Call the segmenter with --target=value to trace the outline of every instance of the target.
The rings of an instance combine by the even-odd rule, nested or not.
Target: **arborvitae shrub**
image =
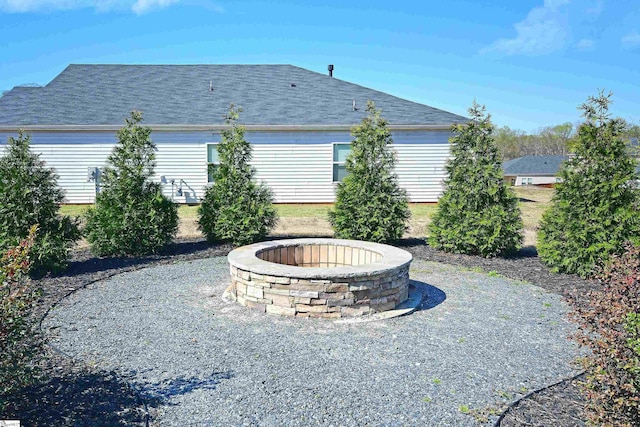
[[[538,236],[538,251],[541,258],[553,271],[576,273],[582,276],[589,276],[597,267],[601,267],[612,254],[620,254],[626,241],[640,242],[640,228],[639,193],[637,188],[635,171],[636,161],[629,155],[628,142],[624,136],[626,124],[623,120],[609,118],[608,107],[611,95],[600,94],[596,97],[591,97],[581,107],[586,121],[579,127],[575,145],[575,155],[565,162],[560,171],[561,182],[557,183],[551,205],[543,215]]]
[[[406,228],[406,223],[411,214],[408,205],[408,199],[405,191],[399,187],[394,169],[396,160],[394,151],[388,145],[394,143],[386,119],[381,118],[380,111],[376,109],[374,103],[369,101],[367,105],[368,116],[358,125],[351,129],[353,139],[350,152],[346,159],[345,166],[348,174],[337,187],[335,207],[329,214],[329,219],[337,238],[353,239],[377,242],[387,242],[401,239]]]
[[[245,138],[245,128],[236,122],[241,109],[231,105],[226,123],[231,125],[230,129],[223,130],[221,142],[217,146],[219,162],[212,171],[213,183],[207,190],[198,212],[199,227],[209,242],[229,242],[237,246],[249,244],[263,239],[273,228],[277,221],[276,211],[272,204],[272,195],[270,189],[263,184],[257,184],[253,179],[255,171],[249,164],[252,156],[251,144]]]
[[[575,339],[581,344],[591,351],[582,360],[587,375],[583,386],[588,398],[588,415],[594,425],[625,426],[640,426],[640,246],[627,246],[626,251],[620,256],[614,255],[608,265],[598,277],[602,285],[601,289],[589,292],[587,296],[588,305],[574,303],[573,319],[579,323],[580,327]]]
[[[178,222],[177,206],[163,194],[160,183],[149,181],[154,174],[155,162],[155,146],[150,137],[151,129],[140,125],[142,113],[133,111],[130,118],[125,120],[126,125],[117,132],[118,142],[107,161],[107,165],[102,173],[101,188],[96,197],[95,206],[87,211],[85,233],[93,252],[100,256],[111,255],[141,255],[155,253],[171,242],[177,230]]]
[[[522,220],[516,197],[512,190],[505,184],[501,162],[493,136],[494,126],[490,120],[490,115],[485,115],[485,108],[474,102],[469,111],[471,119],[467,124],[453,126],[454,135],[450,141],[452,145],[452,157],[446,167],[448,174],[443,195],[438,202],[438,208],[429,226],[429,244],[437,248],[449,252],[479,255],[487,257],[505,254],[517,250],[522,241]]]
[[[31,274],[39,275],[51,271],[55,272],[65,267],[69,251],[80,235],[77,225],[77,219],[59,215],[59,206],[65,194],[57,185],[57,176],[53,170],[47,167],[38,154],[33,153],[30,149],[30,136],[20,133],[17,139],[9,138],[4,156],[0,158],[0,250],[3,251],[14,246],[27,237],[32,226],[38,225],[38,230],[31,252]]]
[[[26,238],[17,246],[6,250],[0,259],[0,395],[6,395],[28,384],[37,372],[35,360],[40,352],[40,343],[31,312],[39,296],[34,284],[26,275],[30,267],[30,254],[34,247],[36,240],[36,226],[30,229]],[[0,397],[0,414],[3,409]]]

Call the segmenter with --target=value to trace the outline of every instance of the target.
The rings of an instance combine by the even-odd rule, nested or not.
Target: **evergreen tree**
[[[471,119],[467,124],[453,126],[454,135],[450,141],[452,145],[452,157],[446,167],[448,173],[443,196],[439,199],[438,208],[429,227],[429,243],[436,248],[449,252],[479,255],[487,257],[505,254],[517,250],[522,240],[522,220],[516,197],[511,189],[504,184],[502,163],[493,138],[494,126],[491,122],[490,115],[485,115],[485,108],[474,102],[469,111]]]
[[[277,215],[272,203],[272,195],[270,189],[263,184],[257,184],[253,179],[255,171],[249,164],[252,157],[252,149],[250,144],[245,138],[245,128],[237,123],[241,109],[231,105],[226,122],[231,127],[221,132],[222,140],[217,146],[219,162],[212,170],[213,184],[206,190],[204,198],[198,211],[199,219],[199,227],[210,242],[228,241],[237,246],[249,244],[264,239],[277,223]]]
[[[178,218],[176,205],[162,194],[161,184],[149,181],[154,174],[155,162],[155,146],[150,137],[151,129],[140,125],[142,114],[134,111],[125,121],[125,126],[117,132],[118,143],[107,160],[107,166],[102,174],[101,191],[97,194],[95,206],[86,213],[86,235],[93,252],[101,256],[110,255],[142,255],[157,252],[171,241],[177,230]]]
[[[600,92],[597,97],[589,97],[587,102],[581,105],[585,122],[579,127],[575,148],[575,155],[562,165],[559,175],[563,180],[556,185],[556,190],[551,205],[543,216],[538,237],[538,251],[541,259],[555,271],[575,273],[585,277],[593,274],[595,268],[603,265],[612,254],[622,254],[627,241],[640,242],[640,229],[639,194],[636,183],[637,178],[635,171],[636,161],[631,157],[625,136],[626,124],[621,118],[610,118],[608,111],[611,95]]]
[[[405,191],[399,187],[394,169],[396,159],[395,152],[389,146],[393,141],[385,119],[381,118],[381,111],[376,109],[374,103],[369,101],[367,105],[368,116],[363,119],[361,124],[352,128],[353,141],[350,153],[347,157],[345,165],[348,174],[337,187],[335,209],[329,212],[329,219],[337,238],[355,239],[378,242],[387,242],[400,239],[406,229],[406,223],[411,214],[408,205],[408,199]]]
[[[31,275],[38,275],[51,271],[56,272],[64,267],[70,250],[80,236],[76,219],[59,215],[59,206],[64,197],[64,192],[58,187],[56,174],[53,169],[47,167],[38,154],[33,153],[30,149],[30,136],[21,132],[17,139],[10,137],[4,155],[0,160],[0,253],[16,245],[28,236],[32,226],[37,225],[38,229],[31,253]]]

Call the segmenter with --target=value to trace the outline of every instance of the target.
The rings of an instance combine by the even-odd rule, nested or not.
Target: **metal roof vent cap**
[[[329,66],[328,64],[329,77],[333,77],[333,74],[334,66],[335,65],[331,64]]]

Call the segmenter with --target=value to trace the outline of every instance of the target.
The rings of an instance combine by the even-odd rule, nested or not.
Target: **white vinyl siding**
[[[258,182],[262,181],[271,188],[276,203],[306,203],[329,202],[334,201],[334,187],[332,181],[332,165],[330,161],[332,154],[332,143],[325,144],[301,145],[254,145],[252,165],[256,168],[256,178]]]
[[[445,166],[449,156],[449,146],[446,140],[441,144],[393,144],[392,148],[397,152],[396,172],[400,186],[407,191],[410,201],[415,202],[437,202],[443,191],[443,183],[447,176]]]
[[[299,203],[332,202],[335,198],[334,167],[334,146],[352,140],[348,132],[292,132],[266,132],[247,132],[246,139],[252,143],[253,153],[252,165],[256,168],[256,180],[270,186],[276,203]],[[33,132],[32,137],[32,151],[41,154],[41,158],[59,174],[58,184],[66,191],[65,203],[94,203],[95,185],[87,179],[88,168],[103,167],[116,142],[115,132]],[[207,164],[212,160],[210,152],[220,135],[210,132],[154,132],[150,135],[157,146],[154,180],[162,183],[164,195],[179,203],[196,203],[200,201],[208,184]],[[395,143],[391,146],[397,153],[396,170],[401,187],[405,188],[412,202],[434,202],[438,200],[446,174],[444,167],[449,155],[448,131],[400,131],[392,133]],[[17,136],[17,132],[10,134],[0,134],[0,156],[4,148],[7,136]]]

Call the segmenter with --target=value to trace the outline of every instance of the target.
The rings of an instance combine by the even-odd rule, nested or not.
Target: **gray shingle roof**
[[[545,176],[553,176],[557,174],[562,163],[570,157],[566,156],[542,156],[528,155],[507,161],[503,163],[503,170],[505,175],[529,175],[534,176],[538,175]]]
[[[223,118],[231,103],[242,107],[241,122],[250,125],[350,125],[360,122],[365,114],[366,100],[373,100],[383,111],[383,116],[393,125],[449,125],[468,121],[465,117],[427,106],[291,65],[70,65],[44,88],[16,87],[0,98],[0,125],[121,125],[132,109],[143,111],[146,124],[175,125],[215,125],[225,123]],[[359,110],[353,112],[354,99]]]

